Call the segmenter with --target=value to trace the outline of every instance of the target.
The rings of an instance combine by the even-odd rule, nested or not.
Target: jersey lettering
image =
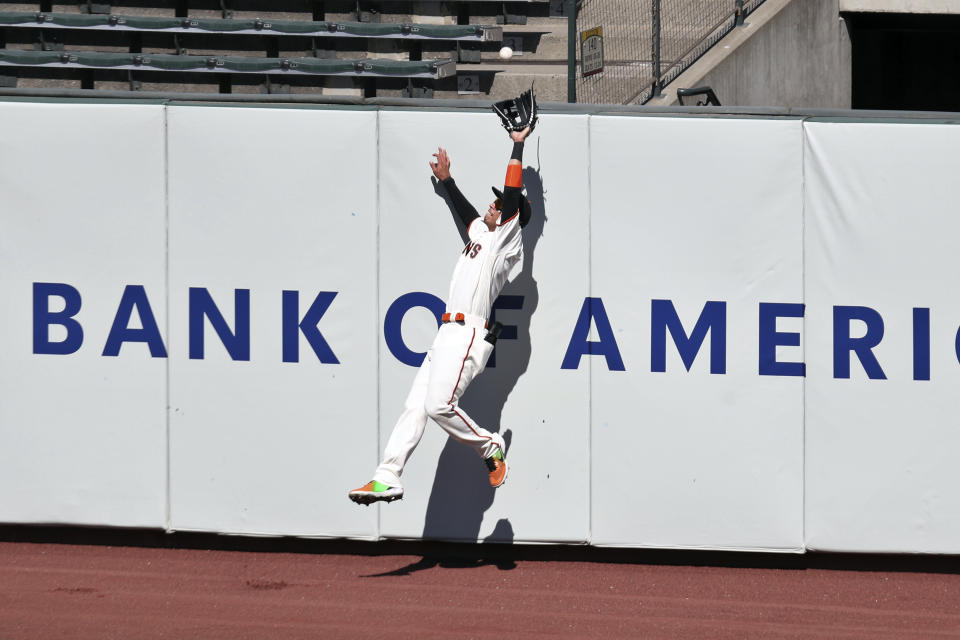
[[[482,248],[482,245],[473,242],[469,242],[465,247],[462,253],[464,255],[468,255],[472,259],[476,257],[478,253]]]

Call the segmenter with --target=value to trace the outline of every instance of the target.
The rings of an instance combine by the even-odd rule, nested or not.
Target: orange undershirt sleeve
[[[511,162],[508,166],[504,183],[506,187],[514,187],[518,188],[522,187],[522,164],[512,164]]]

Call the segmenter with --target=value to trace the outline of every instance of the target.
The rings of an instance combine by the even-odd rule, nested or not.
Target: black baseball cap
[[[529,201],[521,195],[520,204],[520,223],[521,229],[527,225],[525,221],[529,221],[531,214],[531,206]],[[499,202],[501,207],[504,200],[503,193],[495,187],[491,187]],[[503,212],[502,215],[506,215],[509,217],[508,212]],[[511,214],[514,212],[509,212]]]

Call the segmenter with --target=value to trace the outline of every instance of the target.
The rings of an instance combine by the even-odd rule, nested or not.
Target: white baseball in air
[[[511,58],[513,54],[513,51],[509,46],[505,46],[500,49],[499,54],[500,58],[505,60]]]

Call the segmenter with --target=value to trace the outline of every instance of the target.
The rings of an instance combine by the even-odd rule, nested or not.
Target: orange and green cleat
[[[489,480],[492,487],[496,488],[504,484],[507,475],[508,467],[503,450],[498,448],[496,452],[490,457],[485,460],[489,473]]]
[[[353,501],[359,504],[369,505],[374,502],[381,501],[391,502],[403,498],[403,487],[394,487],[375,481],[371,481],[365,485],[349,492],[348,497]]]

